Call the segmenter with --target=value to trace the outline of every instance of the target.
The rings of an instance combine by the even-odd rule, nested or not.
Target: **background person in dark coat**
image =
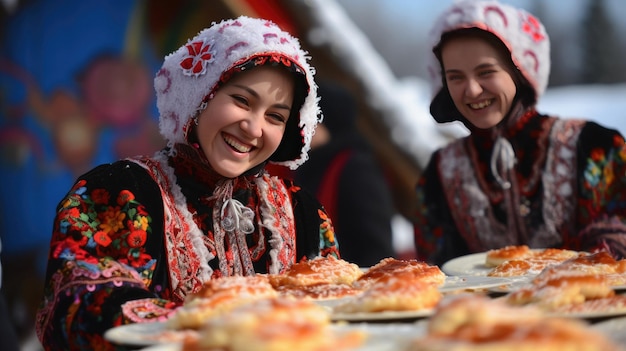
[[[357,106],[354,98],[349,90],[335,82],[326,81],[319,83],[320,106],[324,117],[323,122],[319,124],[313,139],[308,161],[296,171],[295,180],[301,186],[316,195],[327,211],[333,222],[337,237],[341,241],[339,248],[342,258],[366,268],[375,264],[381,259],[395,256],[392,241],[391,219],[395,212],[391,193],[381,168],[367,141],[359,132],[356,124]]]

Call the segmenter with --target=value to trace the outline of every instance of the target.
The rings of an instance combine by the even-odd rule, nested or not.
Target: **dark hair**
[[[294,73],[294,93],[291,112],[287,122],[283,136],[278,148],[269,158],[270,161],[279,162],[292,160],[298,158],[304,145],[303,135],[299,125],[300,119],[300,111],[308,94],[309,88],[304,75],[299,73]]]

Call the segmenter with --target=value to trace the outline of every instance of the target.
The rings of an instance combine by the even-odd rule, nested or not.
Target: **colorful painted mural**
[[[0,61],[0,204],[1,212],[0,223],[3,253],[8,255],[47,246],[56,204],[77,176],[98,164],[135,154],[151,152],[162,146],[157,125],[153,96],[152,79],[158,60],[143,25],[142,2],[124,1],[32,1],[12,15],[4,25]]]

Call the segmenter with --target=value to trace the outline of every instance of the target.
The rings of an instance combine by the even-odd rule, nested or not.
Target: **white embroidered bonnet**
[[[466,28],[478,28],[491,33],[503,42],[511,54],[512,61],[522,75],[529,83],[534,93],[535,103],[545,91],[548,84],[550,69],[550,41],[544,27],[536,17],[524,10],[500,3],[496,0],[458,0],[438,17],[429,34],[429,42],[430,48],[434,49],[438,47],[444,34],[454,30]],[[431,87],[431,112],[438,122],[447,122],[456,119],[448,114],[446,107],[437,105],[452,103],[450,99],[446,99],[447,91],[442,91],[443,86],[441,66],[435,52],[431,52],[428,58],[428,71]]]
[[[316,71],[308,63],[308,53],[302,50],[298,40],[272,22],[267,20],[242,16],[237,18],[223,21],[203,30],[176,51],[165,57],[163,65],[154,79],[159,115],[160,132],[165,138],[170,146],[177,143],[186,143],[186,133],[194,115],[204,99],[211,94],[227,79],[234,68],[259,57],[270,57],[278,62],[289,62],[305,78],[308,90],[298,114],[292,111],[283,139],[276,153],[269,158],[270,162],[295,169],[307,160],[312,136],[319,119],[320,110],[318,106],[317,87],[313,78]],[[289,123],[293,124],[293,128],[289,128]],[[288,156],[275,156],[279,154]]]

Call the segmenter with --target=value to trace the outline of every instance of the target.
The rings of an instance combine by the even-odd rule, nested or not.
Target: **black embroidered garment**
[[[201,168],[197,152],[189,146],[178,144],[174,158],[165,151],[152,158],[129,159],[98,167],[79,178],[58,207],[54,225],[46,282],[44,303],[38,314],[37,329],[48,350],[88,349],[92,345],[101,345],[103,349],[113,349],[112,345],[104,341],[103,334],[107,329],[124,323],[163,320],[191,293],[197,291],[205,280],[220,276],[281,272],[301,258],[322,255],[338,255],[333,229],[318,201],[288,181],[269,176],[261,167],[256,173],[228,179],[219,176],[209,168]]]
[[[626,148],[623,137],[617,132],[592,122],[560,119],[538,114],[534,109],[521,114],[499,137],[473,130],[471,135],[456,141],[434,153],[417,186],[417,194],[420,205],[415,217],[415,245],[419,258],[440,265],[453,257],[511,245],[527,244],[533,248],[559,247],[592,252],[605,249],[618,259],[626,256]],[[509,161],[515,160],[510,169],[498,160],[507,158],[492,157],[493,152],[510,153]]]

